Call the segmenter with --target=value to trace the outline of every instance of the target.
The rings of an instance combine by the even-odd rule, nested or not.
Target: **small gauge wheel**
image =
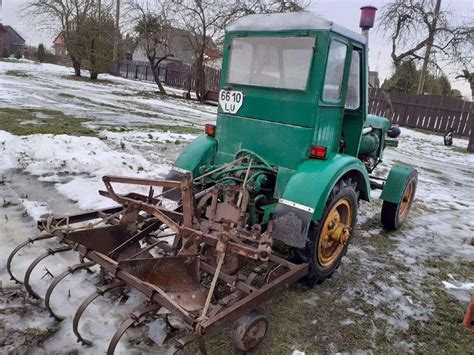
[[[253,350],[263,341],[268,329],[268,322],[265,316],[255,311],[253,311],[237,320],[231,333],[231,337],[236,347],[245,352]]]

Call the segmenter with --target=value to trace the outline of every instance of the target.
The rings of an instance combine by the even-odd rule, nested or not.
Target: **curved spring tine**
[[[92,341],[83,338],[79,332],[78,327],[80,319],[85,310],[88,306],[91,303],[98,297],[105,294],[105,293],[114,289],[125,285],[124,281],[118,281],[113,283],[99,288],[94,292],[87,297],[81,304],[77,310],[74,316],[73,321],[73,331],[77,338],[77,341],[85,345],[92,346]]]
[[[123,335],[130,327],[134,325],[145,315],[151,312],[153,312],[158,310],[162,307],[158,304],[153,304],[144,307],[140,307],[133,311],[130,315],[120,326],[117,330],[109,344],[107,352],[107,355],[113,355],[116,347],[118,343]]]
[[[86,269],[94,265],[94,262],[84,262],[86,263],[76,264],[70,267],[65,271],[56,277],[53,281],[49,286],[46,292],[45,297],[45,305],[51,316],[55,318],[55,320],[60,321],[64,320],[65,317],[56,314],[52,309],[50,303],[51,294],[55,288],[67,275],[72,274],[79,270]]]
[[[37,257],[30,265],[27,270],[25,274],[24,283],[26,289],[30,296],[34,298],[35,299],[39,299],[41,298],[32,288],[30,284],[30,278],[31,274],[34,269],[41,261],[49,256],[62,252],[69,251],[72,249],[70,246],[63,246],[53,249],[49,249],[44,253]]]
[[[11,270],[11,267],[12,261],[14,257],[21,249],[30,244],[32,244],[36,241],[47,239],[50,239],[54,237],[53,235],[41,235],[31,238],[29,238],[25,241],[16,246],[12,251],[8,257],[6,267],[11,279],[12,280],[16,282],[18,284],[23,284],[23,282],[17,279],[13,274]]]

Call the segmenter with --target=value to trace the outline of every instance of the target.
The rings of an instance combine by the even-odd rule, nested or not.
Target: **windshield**
[[[228,75],[228,82],[238,84],[266,87],[303,90],[306,88],[311,62],[313,55],[314,37],[238,37],[233,39],[230,54],[230,65]]]

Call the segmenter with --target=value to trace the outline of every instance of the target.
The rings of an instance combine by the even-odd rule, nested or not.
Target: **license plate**
[[[229,113],[234,114],[238,112],[243,103],[244,96],[242,92],[238,91],[228,90],[221,90],[219,94],[219,104],[222,109],[225,113]]]

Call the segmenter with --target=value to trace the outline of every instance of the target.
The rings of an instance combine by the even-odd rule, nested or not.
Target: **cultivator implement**
[[[108,353],[112,354],[120,340],[127,330],[140,324],[146,319],[163,317],[169,331],[165,346],[171,352],[182,349],[190,343],[197,342],[201,351],[205,352],[205,339],[222,330],[222,326],[233,325],[232,337],[239,348],[246,351],[258,345],[265,335],[267,328],[266,319],[253,311],[263,302],[307,274],[307,264],[296,265],[276,255],[272,250],[272,222],[250,224],[248,210],[251,199],[246,185],[260,175],[271,174],[270,169],[247,156],[213,170],[207,176],[221,178],[220,183],[205,185],[201,176],[200,185],[186,173],[180,181],[140,179],[109,176],[103,178],[106,189],[98,193],[119,202],[120,206],[61,218],[50,217],[37,223],[41,233],[19,245],[8,258],[7,268],[13,280],[24,284],[27,291],[34,299],[42,297],[33,288],[30,281],[33,269],[45,258],[69,251],[78,252],[80,261],[54,278],[47,290],[44,298],[46,306],[52,317],[59,321],[65,318],[51,305],[51,295],[66,277],[81,270],[91,271],[91,267],[100,267],[102,285],[81,303],[73,318],[73,331],[79,341],[88,346],[93,343],[81,335],[80,320],[89,305],[98,297],[132,288],[144,295],[148,302],[139,305],[121,324],[109,344]],[[15,254],[28,245],[54,238],[60,242],[60,246],[46,250],[30,264],[22,282],[19,276],[12,273],[11,267]],[[149,188],[148,195],[136,193],[118,194],[115,189],[119,183]],[[181,197],[177,208],[169,209],[163,206],[163,195],[179,192]],[[171,315],[178,317],[184,325],[178,328],[173,327],[167,318]],[[244,182],[240,184],[223,183],[222,179]],[[165,191],[155,197],[156,188]]]

